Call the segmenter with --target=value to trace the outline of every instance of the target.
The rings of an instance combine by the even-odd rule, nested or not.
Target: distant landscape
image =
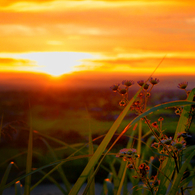
[[[103,72],[85,72],[79,71],[81,72],[76,72],[68,74],[65,74],[59,77],[53,77],[47,74],[39,73],[23,72],[0,72],[0,91],[5,90],[9,90],[38,89],[42,90],[51,88],[72,89],[77,87],[82,88],[102,88],[109,89],[112,84],[119,83],[126,79],[130,80],[134,80],[135,84],[139,80],[146,80],[151,75],[136,74],[117,72],[119,73],[109,72],[111,73]],[[153,77],[160,79],[160,83],[158,85],[158,90],[172,90],[176,89],[179,82],[187,81],[189,90],[190,90],[194,87],[195,83],[194,74],[184,75],[176,75],[171,73],[167,75],[160,75],[155,73]],[[131,88],[135,89],[139,89],[138,85],[135,85]]]

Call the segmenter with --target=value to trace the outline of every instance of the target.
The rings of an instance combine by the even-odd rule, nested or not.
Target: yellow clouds
[[[163,58],[165,56],[165,57],[164,61],[163,62],[156,72],[156,74],[181,74],[194,75],[195,71],[195,65],[194,67],[195,61],[195,53],[184,53],[180,52],[182,53],[169,53],[166,55],[162,53],[124,53],[117,56],[100,56],[99,58],[93,59],[84,60],[82,65],[81,65],[77,67],[83,70],[91,70],[101,72],[106,72],[104,71],[108,70],[111,72],[126,73],[133,74],[146,74],[148,75],[154,71],[154,70]]]
[[[11,71],[11,72],[16,71],[30,71],[35,70],[33,69],[37,67],[37,66],[34,61],[33,61],[26,59],[20,59],[5,57],[0,57],[0,71],[6,72]]]
[[[27,0],[23,6],[24,11],[20,11],[17,4],[12,5],[13,10],[2,11],[0,14],[0,22],[1,36],[5,37],[0,47],[0,51],[14,52],[35,51],[68,51],[91,52],[113,52],[117,46],[129,51],[143,50],[174,51],[178,50],[183,51],[195,49],[194,33],[195,27],[193,20],[195,17],[194,10],[195,8],[193,4],[185,5],[175,2],[172,4],[166,1],[149,2],[145,1],[122,1],[115,2],[105,1],[95,1],[91,2],[83,1],[45,1],[41,3],[37,1],[30,1],[30,5]],[[35,11],[30,11],[26,8],[32,8],[33,2]],[[48,5],[50,9],[44,9],[42,5]],[[42,7],[43,9],[41,10],[35,7]]]
[[[57,1],[46,0],[40,1],[36,0],[26,1],[13,0],[15,1],[1,1],[0,6],[0,28],[1,36],[0,53],[30,53],[28,55],[20,57],[30,61],[35,61],[35,66],[30,70],[39,71],[43,71],[57,75],[66,72],[82,70],[105,71],[113,71],[117,72],[122,71],[135,72],[151,72],[166,53],[167,57],[163,63],[164,67],[158,70],[162,72],[167,73],[171,71],[177,72],[190,72],[194,71],[193,66],[194,62],[195,40],[195,6],[193,2],[187,1],[84,1]],[[61,57],[63,52],[69,55],[71,59],[65,57]],[[95,58],[90,56],[91,53],[100,55]],[[68,68],[63,67],[65,63]],[[187,54],[187,57],[181,57]],[[59,68],[54,69],[55,66]]]

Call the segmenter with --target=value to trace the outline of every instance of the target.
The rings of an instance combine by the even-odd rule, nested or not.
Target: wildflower
[[[161,117],[157,120],[160,122],[164,120],[164,119],[165,118]]]
[[[150,95],[150,92],[147,92],[146,95],[146,97],[150,97],[151,93]],[[145,86],[144,85],[144,87],[145,87]]]
[[[126,101],[122,100],[119,102],[120,107],[121,106],[126,106]]]
[[[177,114],[175,115],[180,115],[181,113],[181,111],[178,107],[175,112]]]
[[[119,85],[121,84],[115,84],[110,87],[110,88],[113,92],[117,92],[119,88]]]
[[[122,84],[126,86],[127,87],[131,87],[134,83],[134,81],[130,80],[124,80],[123,82],[122,80]]]
[[[188,84],[188,82],[184,81],[186,82],[183,82],[179,83],[177,87],[180,89],[186,89],[186,88]]]
[[[155,85],[159,83],[159,79],[155,78],[154,80],[151,76],[150,80],[149,80],[152,85]]]
[[[161,140],[161,143],[168,145],[170,145],[172,142],[172,137],[168,138],[166,138]]]
[[[139,167],[139,169],[144,169],[145,165],[143,162]]]
[[[119,92],[122,96],[123,95],[127,93],[127,90],[125,89],[120,89]]]
[[[119,157],[123,159],[123,161],[129,161],[133,158],[134,158],[136,153],[136,149],[132,148],[123,148],[123,150],[122,148],[116,156],[117,157]]]
[[[175,149],[178,151],[182,151],[181,150],[185,149],[186,145],[186,143],[183,139],[182,141],[178,142],[180,141],[176,141],[172,143],[172,146],[176,148]]]
[[[158,126],[157,122],[153,122],[152,125],[154,128],[158,128]]]
[[[126,155],[130,156],[136,153],[136,149],[132,148],[124,148],[119,151],[119,155]],[[118,157],[118,156],[117,155],[117,157]]]
[[[137,82],[139,86],[143,86],[144,82],[144,80],[141,80]]]
[[[142,178],[146,176],[148,170],[150,169],[149,166],[148,166],[144,163],[142,163],[139,167],[140,175],[141,173]]]
[[[147,90],[149,88],[149,84],[145,84],[144,86],[144,90]]]

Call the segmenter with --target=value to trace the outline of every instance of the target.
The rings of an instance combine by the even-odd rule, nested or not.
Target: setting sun
[[[32,53],[20,55],[22,56],[20,57],[27,58],[30,60],[35,61],[38,66],[35,69],[40,72],[43,72],[49,74],[53,76],[59,76],[64,74],[73,72],[78,70],[79,69],[75,67],[78,66],[82,63],[82,61],[83,59],[88,58],[92,58],[92,55],[86,53],[78,52],[39,52],[35,53]]]

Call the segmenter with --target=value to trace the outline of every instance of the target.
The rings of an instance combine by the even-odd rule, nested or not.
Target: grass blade
[[[111,181],[113,176],[112,173],[109,173],[108,178],[104,180],[103,187],[103,192],[100,194],[105,195],[114,195],[113,186],[112,182]]]
[[[63,170],[61,166],[59,166],[57,170],[59,173],[66,188],[68,192],[70,191],[71,187],[71,185],[65,175]],[[58,159],[55,153],[47,141],[43,138],[42,139],[42,140],[45,144],[49,150],[54,160],[55,161],[59,160]]]
[[[121,193],[121,192],[125,178],[127,169],[127,162],[125,162],[124,165],[124,169],[121,179],[120,184],[118,188],[117,195],[120,195]]]
[[[64,190],[64,188],[62,188],[60,184],[58,183],[60,182],[58,182],[52,177],[48,175],[47,178],[58,187],[61,192],[65,195],[68,193]],[[39,182],[37,183],[33,186],[32,186],[30,190],[32,191],[37,185],[38,187]],[[43,174],[45,176],[47,173],[43,171],[40,170],[39,172]]]
[[[32,169],[32,162],[33,146],[33,136],[32,121],[32,117],[30,113],[30,124],[29,135],[28,148],[27,155],[26,170],[26,174],[30,173]],[[24,194],[26,195],[30,195],[31,178],[31,175],[28,175],[25,179]]]
[[[89,131],[88,138],[89,150],[88,148],[89,155],[93,155],[94,151],[92,136],[91,125],[90,120],[90,116],[86,105],[87,116],[89,127]],[[90,184],[89,190],[88,194],[91,195],[95,195],[95,179],[91,177],[93,174],[94,170],[93,168],[89,174],[88,181]],[[89,157],[88,162],[89,162],[91,157]],[[90,181],[90,178],[92,178],[92,181]]]
[[[9,175],[11,170],[11,168],[14,164],[14,162],[10,162],[2,178],[0,185],[0,189],[4,187],[5,186]],[[3,191],[4,190],[0,190],[0,195],[2,195]]]
[[[19,182],[21,181],[17,181],[15,184],[15,195],[23,195],[22,186],[23,185]]]

